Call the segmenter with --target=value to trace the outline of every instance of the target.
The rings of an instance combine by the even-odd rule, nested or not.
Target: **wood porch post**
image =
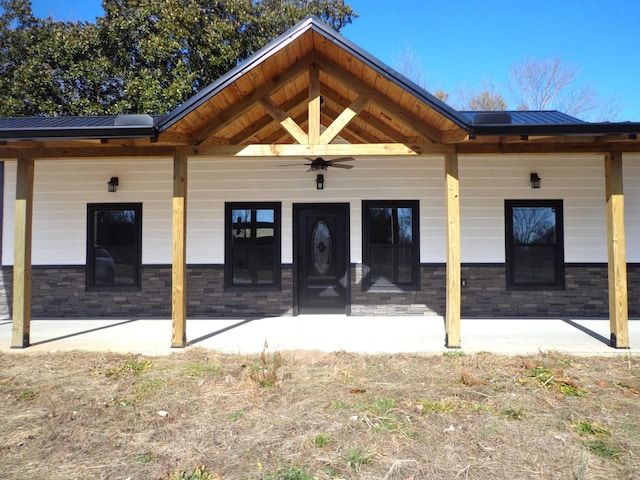
[[[30,344],[31,298],[31,282],[32,222],[34,175],[34,160],[29,158],[17,158],[17,174],[15,212],[14,241],[13,292],[13,312],[12,343],[11,348],[27,348]]]
[[[459,183],[458,172],[458,156],[456,152],[445,154],[445,175],[447,222],[447,251],[446,274],[446,314],[445,327],[446,331],[445,346],[449,348],[460,348],[461,287],[460,231]]]
[[[173,243],[172,276],[172,348],[184,348],[186,344],[186,314],[187,300],[186,277],[186,233],[187,201],[187,156],[175,155],[174,160],[173,191]]]
[[[608,273],[610,327],[611,337],[610,346],[616,348],[629,348],[628,327],[628,301],[626,255],[625,220],[624,211],[623,176],[622,153],[608,153],[605,158],[606,205],[607,215]]]

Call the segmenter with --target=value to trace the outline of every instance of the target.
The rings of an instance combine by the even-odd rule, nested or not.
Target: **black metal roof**
[[[460,111],[467,123],[467,130],[471,136],[537,136],[542,135],[575,136],[630,135],[637,135],[640,131],[640,122],[587,122],[577,118],[558,111]]]
[[[459,113],[465,120],[467,124],[475,124],[476,117],[484,115],[490,116],[496,113],[501,113],[508,114],[510,118],[509,124],[514,125],[552,125],[575,124],[585,124],[587,122],[556,110],[532,111],[506,110],[508,111],[460,111]]]
[[[286,44],[293,38],[311,29],[317,32],[401,87],[468,132],[470,136],[525,136],[548,135],[561,136],[636,135],[640,133],[640,122],[602,123],[589,123],[557,111],[520,111],[486,112],[457,111],[416,84],[355,45],[316,17],[309,17],[288,31],[166,115],[153,117],[145,114],[135,115],[64,117],[0,118],[0,141],[129,138],[154,138],[204,103],[208,99],[227,86]]]
[[[153,138],[159,134],[155,122],[162,117],[153,117],[144,114],[142,115],[85,116],[32,117],[0,118],[0,140],[40,140],[53,139],[122,138]]]

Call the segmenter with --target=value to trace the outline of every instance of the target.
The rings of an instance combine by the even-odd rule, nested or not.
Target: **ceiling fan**
[[[326,160],[320,157],[313,159],[307,157],[308,163],[303,163],[283,164],[279,166],[293,166],[302,165],[309,166],[309,169],[306,171],[316,171],[323,170],[327,171],[328,167],[333,167],[345,169],[350,169],[354,167],[352,165],[345,164],[341,162],[348,162],[356,160],[352,157],[343,157],[331,160]]]

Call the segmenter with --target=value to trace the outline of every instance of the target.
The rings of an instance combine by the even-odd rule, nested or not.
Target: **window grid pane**
[[[414,221],[417,210],[417,202],[388,202],[390,205],[370,205],[366,200],[363,204],[365,236],[364,261],[367,268],[365,279],[365,284],[374,287],[403,287],[412,286],[419,281],[417,273],[419,266],[419,256],[417,247],[414,243],[414,239],[417,234],[414,230],[418,227]],[[411,203],[411,207],[404,205]]]
[[[140,277],[141,207],[129,205],[120,207],[113,204],[103,205],[91,203],[88,207],[89,230],[87,249],[88,264],[87,275],[87,287],[133,287],[137,285]]]
[[[227,238],[226,285],[242,287],[275,286],[279,283],[279,254],[278,223],[279,210],[275,208],[266,208],[256,205],[227,204]]]
[[[562,225],[562,200],[527,200],[517,201],[505,201],[507,224],[507,274],[508,285],[520,287],[548,287],[561,288],[564,284]]]

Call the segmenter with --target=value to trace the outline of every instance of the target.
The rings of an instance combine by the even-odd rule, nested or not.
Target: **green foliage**
[[[597,423],[586,420],[576,420],[570,423],[577,433],[583,437],[590,437],[584,441],[585,448],[594,454],[600,457],[614,460],[619,458],[624,454],[624,450],[612,444],[609,439],[612,435],[611,429]]]
[[[542,366],[539,365],[535,366],[525,366],[528,378],[519,378],[521,384],[526,384],[529,378],[534,379],[540,386],[558,391],[566,396],[573,396],[580,397],[584,396],[588,393],[587,389],[578,386],[574,380],[564,376],[563,371],[555,371]]]
[[[466,354],[461,350],[449,350],[442,353],[443,357],[448,358],[461,358],[466,356]]]
[[[350,450],[344,455],[344,459],[346,460],[349,467],[358,470],[361,466],[366,464],[370,462],[373,458],[373,454],[365,450],[356,448]]]
[[[105,13],[95,24],[86,22],[63,22],[34,17],[29,0],[0,0],[0,116],[83,115],[130,113],[163,114],[173,109],[308,15],[314,14],[338,30],[350,23],[357,15],[341,0],[234,0],[226,2],[213,2],[209,0],[165,0],[160,2],[133,0],[103,1]]]
[[[206,466],[202,465],[203,466],[196,467],[191,474],[186,473],[186,471],[174,472],[169,475],[168,480],[214,480],[214,476],[207,472]]]
[[[147,453],[139,453],[134,456],[136,462],[145,464],[154,462],[156,459],[154,455]]]
[[[150,369],[152,365],[150,358],[146,360],[128,360],[104,372],[105,377],[111,377],[116,378],[130,374],[136,375],[140,375]]]
[[[600,457],[610,459],[617,459],[621,457],[624,453],[622,449],[603,440],[594,440],[592,441],[586,441],[585,446],[589,451]]]
[[[323,448],[331,442],[332,438],[333,437],[329,434],[320,433],[315,436],[312,442],[314,446],[319,448]]]
[[[194,363],[192,364],[188,364],[184,367],[187,373],[191,377],[200,378],[209,375],[214,375],[220,372],[220,366],[216,365],[210,365],[199,363]]]
[[[22,401],[29,401],[33,400],[37,397],[39,393],[36,391],[31,390],[27,390],[22,392],[18,395],[18,399]]]
[[[264,475],[264,480],[314,480],[314,477],[295,467],[291,467],[287,469],[279,469],[274,473]]]
[[[416,404],[422,413],[429,412],[454,412],[457,408],[455,404],[449,402],[435,401],[421,400],[417,400]]]
[[[611,436],[611,430],[603,426],[596,423],[584,420],[576,420],[571,423],[571,425],[578,433],[582,435],[603,436]]]
[[[389,412],[391,409],[395,407],[395,400],[390,398],[384,398],[380,399],[377,399],[369,403],[365,407],[366,409],[375,415],[383,415]]]

